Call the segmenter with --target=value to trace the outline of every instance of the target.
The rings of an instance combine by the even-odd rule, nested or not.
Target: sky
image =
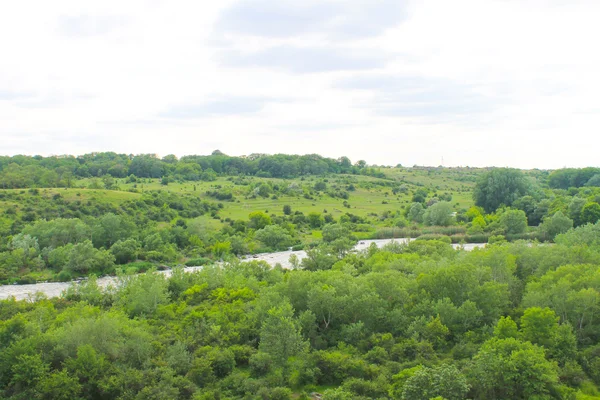
[[[152,153],[163,155],[209,154],[216,149],[233,156],[257,153],[318,154],[335,158],[343,156],[377,165],[505,166],[546,169],[600,165],[600,54],[597,42],[600,35],[600,0],[175,0],[23,0],[4,3],[0,15],[0,154],[54,155],[109,151],[131,154]]]

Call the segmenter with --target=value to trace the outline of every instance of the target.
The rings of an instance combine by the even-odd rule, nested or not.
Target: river
[[[14,297],[18,300],[26,299],[38,293],[42,293],[48,297],[57,297],[74,282],[52,282],[50,283],[40,283],[24,285],[0,285],[0,300]],[[264,261],[273,266],[279,264],[284,268],[289,269],[292,267],[289,259],[292,254],[295,254],[299,261],[306,257],[306,251],[291,251],[285,251],[259,254],[245,257],[245,261],[260,260]],[[398,243],[406,243],[414,239],[399,238],[401,239],[388,239],[362,240],[355,246],[355,250],[360,251],[368,248],[373,242],[378,248],[393,242]],[[476,248],[485,247],[485,244],[479,243],[472,243],[463,245],[455,244],[451,245],[457,249],[462,247],[465,251],[470,251]],[[99,287],[105,287],[116,282],[116,278],[109,276],[96,279]],[[198,270],[202,267],[185,267],[184,272],[193,272]],[[169,275],[171,271],[158,271],[164,274]]]

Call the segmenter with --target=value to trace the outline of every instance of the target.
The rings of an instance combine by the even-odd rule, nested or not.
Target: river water
[[[57,297],[73,283],[71,282],[53,282],[51,283],[41,283],[25,285],[0,285],[0,300],[15,297],[18,301],[29,298],[37,293],[41,293],[48,297]],[[273,266],[280,264],[283,268],[290,269],[292,266],[289,259],[292,254],[295,254],[299,261],[306,257],[306,251],[284,251],[280,252],[258,254],[254,256],[246,256],[245,261],[260,260],[264,261]],[[399,238],[401,239],[387,239],[365,240],[361,241],[355,246],[355,250],[360,251],[368,248],[373,242],[378,248],[393,242],[398,243],[406,243],[414,239]],[[116,283],[116,277],[103,277],[97,279],[97,283],[101,288]],[[472,243],[463,245],[453,244],[453,248],[464,248],[467,252],[476,248],[485,247],[485,244],[477,243]],[[185,267],[184,272],[193,272],[198,270],[202,267]],[[169,276],[171,271],[158,271]]]

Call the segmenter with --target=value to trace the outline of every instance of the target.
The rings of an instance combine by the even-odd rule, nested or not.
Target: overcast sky
[[[258,153],[316,153],[331,157],[345,156],[375,164],[474,166],[554,167],[600,165],[600,50],[600,1],[596,0],[224,0],[87,0],[18,0],[3,3],[0,13],[0,154],[81,154],[93,151],[170,154],[207,154],[216,149],[231,155]]]

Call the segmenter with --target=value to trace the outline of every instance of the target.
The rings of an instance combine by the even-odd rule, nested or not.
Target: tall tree
[[[501,206],[511,206],[519,197],[527,195],[531,190],[531,186],[521,171],[517,169],[501,168],[496,168],[481,176],[476,185],[473,195],[476,205],[483,207],[485,211],[489,213],[494,211]]]
[[[284,303],[283,305],[269,310],[267,317],[264,321],[261,328],[259,349],[264,352],[270,355],[277,366],[285,368],[289,357],[294,356],[302,352],[306,349],[306,344],[303,340],[297,321],[294,319],[292,306],[288,303]]]

